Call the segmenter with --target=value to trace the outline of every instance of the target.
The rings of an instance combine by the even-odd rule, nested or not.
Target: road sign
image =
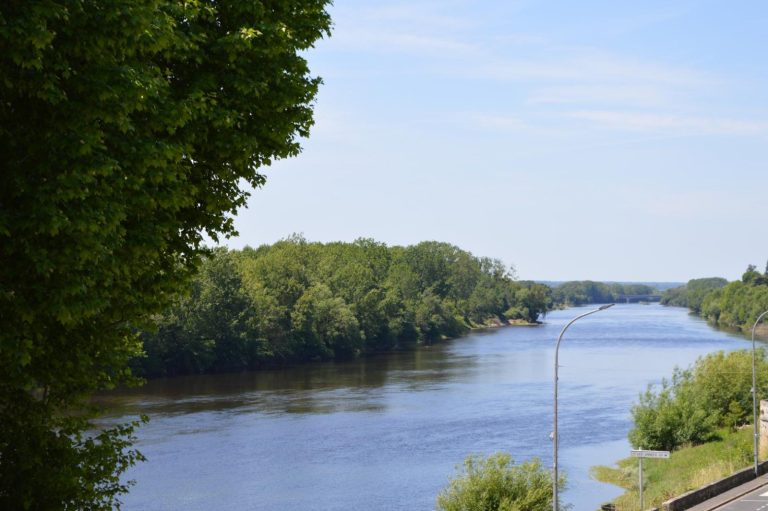
[[[639,458],[638,461],[639,465],[638,469],[639,475],[639,488],[640,510],[644,510],[643,499],[643,471],[642,462],[643,458],[658,458],[665,459],[670,457],[670,451],[664,451],[644,450],[641,448],[637,450],[631,450],[631,456]]]
[[[631,450],[631,457],[646,458],[670,458],[670,451],[665,451],[643,450]]]

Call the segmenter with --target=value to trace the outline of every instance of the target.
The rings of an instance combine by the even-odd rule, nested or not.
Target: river
[[[576,308],[549,313],[541,326],[497,328],[410,352],[380,355],[346,363],[326,363],[266,372],[152,380],[140,389],[114,393],[105,400],[113,407],[104,424],[133,420],[140,413],[148,413],[152,421],[138,429],[138,446],[148,461],[130,469],[126,476],[137,483],[123,499],[125,510],[315,510],[319,511],[354,510],[382,511],[434,509],[435,498],[467,454],[507,451],[519,462],[539,456],[546,467],[551,467],[552,382],[555,339],[566,322],[586,309]],[[706,353],[750,347],[743,338],[713,329],[683,309],[634,304],[620,305],[578,321],[568,330],[560,350],[560,391],[559,395],[560,463],[570,482],[560,498],[576,511],[592,511],[622,492],[618,488],[590,479],[589,466],[611,463],[629,454],[630,407],[647,385],[671,375],[674,366],[687,366]]]

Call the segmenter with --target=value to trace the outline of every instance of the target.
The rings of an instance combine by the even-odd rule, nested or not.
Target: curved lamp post
[[[566,324],[559,335],[556,346],[554,368],[554,404],[553,443],[553,511],[558,511],[558,370],[559,348],[564,334],[569,327],[575,322],[584,317],[609,308],[616,304],[607,304],[576,317]]]
[[[753,424],[754,446],[754,471],[755,477],[758,477],[758,444],[759,440],[758,423],[758,417],[756,393],[756,359],[755,336],[755,331],[757,326],[768,311],[766,311],[759,315],[752,328],[752,386],[753,408]]]

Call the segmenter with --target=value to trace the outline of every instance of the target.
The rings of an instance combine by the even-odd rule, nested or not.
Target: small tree
[[[508,453],[496,453],[486,458],[478,455],[471,455],[466,458],[462,469],[459,473],[437,497],[437,509],[441,511],[548,511],[552,505],[552,478],[550,472],[542,468],[540,460],[536,458],[517,466]],[[565,477],[561,476],[559,484],[562,489],[565,485]]]

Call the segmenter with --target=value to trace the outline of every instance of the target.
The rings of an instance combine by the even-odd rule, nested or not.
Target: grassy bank
[[[724,429],[719,432],[719,439],[702,445],[680,449],[672,453],[669,459],[643,459],[644,487],[644,502],[646,508],[661,507],[662,502],[726,476],[752,464],[752,428],[744,428],[735,432]],[[598,466],[592,468],[592,476],[597,480],[625,488],[626,492],[614,501],[617,511],[636,510],[639,501],[638,488],[638,458],[626,458],[619,461],[616,467]]]

